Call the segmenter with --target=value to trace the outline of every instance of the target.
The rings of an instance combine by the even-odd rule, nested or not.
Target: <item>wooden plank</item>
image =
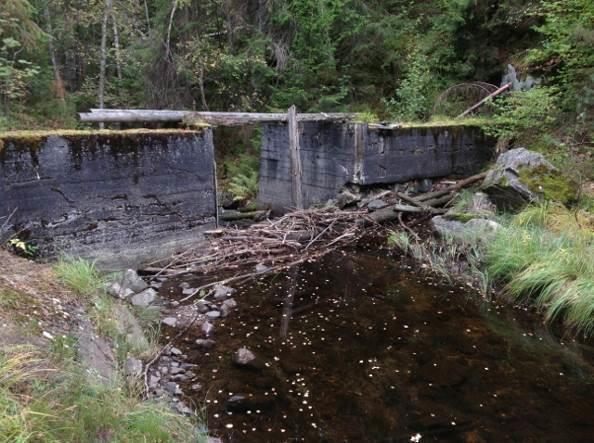
[[[289,147],[291,162],[292,194],[292,200],[294,205],[297,210],[303,209],[302,170],[299,139],[299,126],[297,118],[297,114],[295,104],[289,108],[287,113],[288,125]]]
[[[220,112],[201,112],[177,110],[126,109],[91,109],[90,113],[79,113],[81,122],[98,123],[102,122],[109,123],[161,122],[202,121],[207,124],[216,125],[230,126],[254,123],[271,122],[282,122],[287,121],[287,114],[279,113]],[[297,121],[329,121],[352,120],[356,114],[342,113],[305,113],[297,115]]]
[[[472,106],[456,117],[457,118],[461,118],[467,115],[481,106],[487,101],[492,98],[502,93],[508,89],[511,85],[511,83],[508,83],[498,89]]]

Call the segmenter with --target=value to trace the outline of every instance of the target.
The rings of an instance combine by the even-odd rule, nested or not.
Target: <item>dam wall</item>
[[[494,154],[495,140],[485,135],[479,127],[469,126],[401,127],[388,129],[372,127],[363,123],[321,122],[301,122],[299,133],[300,156],[302,169],[302,193],[305,208],[323,202],[336,196],[343,186],[349,183],[364,186],[398,183],[416,179],[472,175],[485,166]],[[268,123],[263,125],[260,172],[259,204],[284,211],[293,206],[291,188],[291,162],[287,123]]]
[[[37,247],[40,256],[48,257],[66,254],[95,260],[103,268],[116,269],[126,266],[136,266],[144,261],[164,257],[182,247],[186,247],[202,240],[204,231],[215,226],[216,205],[213,138],[211,128],[198,131],[165,130],[97,131],[28,134],[12,133],[0,134],[0,227],[7,222],[5,229]]]

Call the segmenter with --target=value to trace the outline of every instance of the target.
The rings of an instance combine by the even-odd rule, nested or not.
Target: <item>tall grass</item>
[[[94,263],[80,258],[76,258],[62,257],[54,267],[54,271],[57,275],[58,279],[75,291],[79,295],[86,297],[91,297],[97,293],[105,285],[105,279],[96,268]]]
[[[141,401],[138,396],[119,385],[90,385],[87,378],[80,371],[74,370],[55,372],[43,368],[43,361],[32,352],[20,350],[12,353],[0,353],[0,443],[23,442],[96,442],[100,441],[135,442],[206,442],[207,436],[196,421],[173,413],[166,405]]]
[[[519,214],[504,228],[499,231],[487,246],[486,257],[489,272],[494,278],[507,282],[506,290],[514,299],[532,303],[543,312],[548,321],[560,320],[568,327],[589,336],[594,330],[594,234],[588,214],[571,211],[556,205],[544,205],[529,208]]]

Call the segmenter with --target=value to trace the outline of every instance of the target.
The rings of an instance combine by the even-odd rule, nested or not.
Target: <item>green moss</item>
[[[543,165],[535,168],[521,168],[519,171],[519,178],[521,182],[534,192],[540,193],[546,200],[558,201],[567,204],[575,201],[578,194],[578,184],[573,180],[557,171],[550,169]]]
[[[457,221],[464,223],[476,218],[481,218],[485,215],[484,214],[472,213],[456,212],[450,213],[448,212],[445,216],[446,219]]]
[[[468,118],[460,119],[441,118],[437,119],[433,119],[429,121],[421,122],[403,122],[400,126],[404,128],[441,128],[464,127],[482,127],[489,120],[482,118]]]
[[[76,141],[91,137],[116,137],[133,139],[138,137],[147,136],[161,136],[190,134],[200,132],[196,129],[151,129],[139,128],[141,129],[117,130],[57,130],[35,131],[16,131],[0,132],[0,153],[5,144],[12,143],[18,148],[29,149],[39,149],[47,138],[51,136],[63,137],[71,141]]]

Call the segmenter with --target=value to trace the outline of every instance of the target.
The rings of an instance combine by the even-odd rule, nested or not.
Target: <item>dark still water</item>
[[[357,253],[330,256],[321,263],[309,264],[243,287],[233,296],[239,303],[238,309],[216,325],[215,347],[209,351],[194,349],[190,343],[179,344],[199,366],[197,371],[204,390],[192,400],[205,407],[210,432],[228,442],[370,442],[449,441],[478,442],[529,441],[583,442],[594,441],[594,403],[592,349],[572,342],[560,342],[542,329],[537,318],[527,316],[523,311],[500,308],[494,303],[477,303],[477,295],[469,295],[463,288],[443,286],[410,272],[392,258]],[[258,356],[262,368],[248,369],[234,366],[231,355],[244,345]]]

